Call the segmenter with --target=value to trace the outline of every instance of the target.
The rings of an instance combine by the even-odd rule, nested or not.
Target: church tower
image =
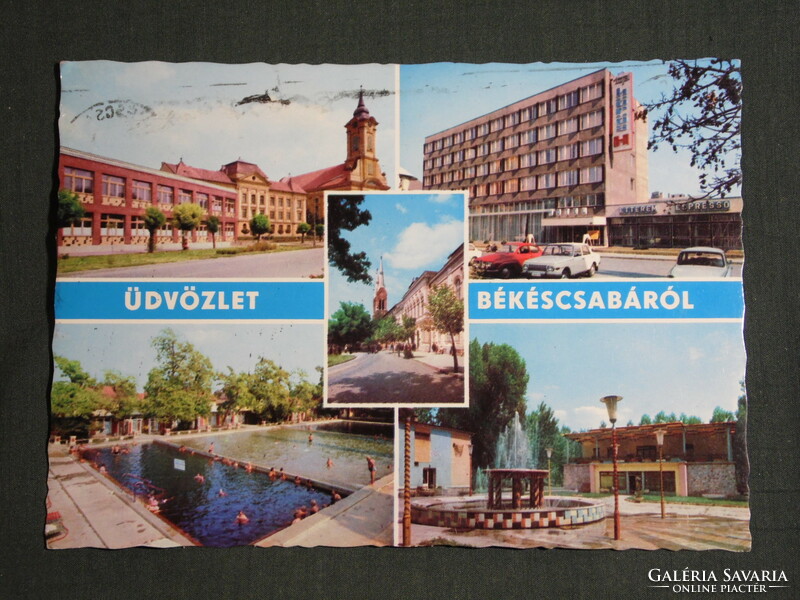
[[[373,318],[378,319],[384,316],[388,312],[387,305],[388,294],[385,286],[384,279],[384,275],[381,256],[379,269],[376,277],[375,292],[373,303]]]
[[[376,119],[371,116],[364,102],[363,89],[359,91],[359,100],[352,119],[345,125],[347,133],[347,158],[345,162],[345,168],[350,171],[351,189],[375,189],[384,190],[389,189],[385,176],[381,169],[376,153],[376,130],[378,123]]]

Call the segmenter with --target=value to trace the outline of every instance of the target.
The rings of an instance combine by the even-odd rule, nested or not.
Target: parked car
[[[521,273],[523,263],[530,258],[540,256],[543,248],[535,244],[522,242],[511,242],[502,245],[499,250],[490,252],[474,259],[474,264],[479,275],[483,277],[497,277],[505,279],[512,277],[518,277]]]
[[[679,253],[676,264],[670,271],[668,276],[674,278],[714,278],[731,276],[732,266],[725,254],[724,250],[711,247],[692,247],[683,250]]]
[[[468,243],[466,252],[466,256],[467,264],[471,266],[474,262],[478,258],[483,254],[473,243]]]
[[[541,256],[525,261],[523,267],[523,275],[529,278],[539,277],[544,278],[550,277],[564,279],[580,275],[591,277],[597,272],[601,261],[600,255],[596,254],[589,245],[578,243],[562,243],[545,245]]]

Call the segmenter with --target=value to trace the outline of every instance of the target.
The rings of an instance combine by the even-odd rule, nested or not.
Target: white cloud
[[[396,209],[400,212],[404,214],[406,214],[408,210],[406,207],[399,203],[396,203],[395,206]]]
[[[403,269],[418,269],[430,266],[440,267],[446,257],[462,243],[464,238],[464,225],[462,221],[449,221],[432,226],[425,223],[413,223],[400,233],[398,242],[394,249],[384,255],[384,259],[394,268]]]
[[[433,193],[429,196],[431,201],[439,204],[444,204],[449,202],[454,199],[463,197],[461,195],[449,194],[445,193],[441,194]]]
[[[702,349],[695,347],[688,347],[688,353],[689,359],[693,361],[696,360],[700,360],[704,358],[705,354]]]

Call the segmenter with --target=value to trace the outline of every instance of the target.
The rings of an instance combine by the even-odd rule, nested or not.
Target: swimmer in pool
[[[334,465],[334,464],[331,458],[330,457],[327,459],[326,468],[331,469]]]
[[[197,482],[202,484],[203,483],[205,482],[205,479],[203,475],[199,473],[195,475],[194,478]]]
[[[249,518],[246,515],[242,510],[240,510],[236,518],[236,522],[240,524],[245,524],[249,522]]]
[[[218,491],[218,496],[222,497],[226,497],[227,495],[227,494],[224,490],[220,488],[219,493]]]

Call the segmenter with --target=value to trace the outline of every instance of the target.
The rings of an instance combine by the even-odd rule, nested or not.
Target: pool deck
[[[140,546],[164,548],[195,545],[192,541],[145,508],[143,504],[126,495],[114,484],[92,468],[68,455],[51,455],[48,476],[48,515],[56,512],[61,516],[59,525],[66,534],[54,537],[46,543],[49,549],[60,549],[88,547],[114,549]]]
[[[284,546],[312,547],[316,546],[339,547],[368,546],[389,546],[393,544],[394,474],[384,477],[319,512],[304,519],[300,522],[266,538],[255,544],[259,547]]]

